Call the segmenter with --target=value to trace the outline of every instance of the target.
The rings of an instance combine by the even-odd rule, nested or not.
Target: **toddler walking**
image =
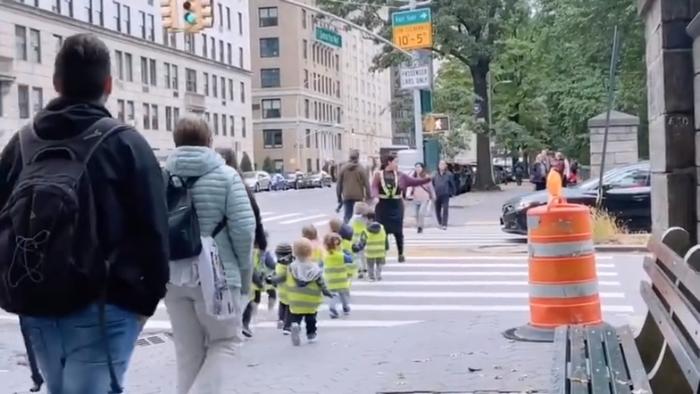
[[[341,239],[339,235],[335,233],[331,233],[325,236],[324,241],[326,252],[323,266],[324,278],[329,290],[333,293],[333,297],[328,301],[330,315],[331,319],[337,319],[339,316],[337,306],[342,304],[343,313],[347,316],[350,312],[349,298],[350,282],[348,275],[348,266],[345,255],[341,249]]]

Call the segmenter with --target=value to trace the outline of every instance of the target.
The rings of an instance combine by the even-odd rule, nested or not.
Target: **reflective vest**
[[[253,268],[254,272],[263,272],[263,277],[267,276],[273,272],[265,266],[262,260],[263,255],[260,250],[256,248],[253,253]],[[252,282],[251,289],[251,297],[254,291],[259,291],[272,289],[275,286],[265,283],[263,287],[260,287],[253,283]]]
[[[367,259],[377,259],[386,258],[386,240],[387,236],[383,226],[380,231],[376,233],[373,233],[369,231],[367,233],[367,243],[365,251]]]
[[[287,280],[290,276],[288,271],[288,267],[289,266],[277,263],[275,267],[275,275],[279,277],[284,277],[285,279],[284,281],[277,285],[277,291],[279,299],[282,304],[289,305],[288,293],[287,288]]]
[[[353,235],[353,237],[352,242],[355,243],[359,242],[361,235],[366,232],[367,226],[364,220],[358,219],[354,219],[352,223]]]
[[[401,193],[398,186],[399,178],[398,173],[395,171],[393,172],[394,176],[394,186],[387,185],[385,178],[384,171],[380,171],[380,183],[381,189],[379,193],[379,199],[401,199]]]
[[[324,279],[330,291],[337,291],[348,290],[350,286],[348,275],[348,268],[345,263],[343,253],[338,251],[336,251],[327,253],[324,262]]]
[[[320,246],[314,245],[314,248],[312,252],[311,260],[316,263],[322,263],[322,262],[324,258],[324,254],[323,250]]]
[[[347,265],[348,270],[346,275],[350,278],[354,277],[358,274],[359,268],[354,259],[354,254],[352,250],[352,240],[342,240],[341,245],[342,250],[347,253],[351,256],[353,256],[353,262]]]
[[[292,314],[312,314],[318,312],[318,310],[323,301],[323,297],[321,289],[317,283],[312,282],[303,287],[298,286],[295,280],[289,272],[286,279],[287,294],[290,310]]]

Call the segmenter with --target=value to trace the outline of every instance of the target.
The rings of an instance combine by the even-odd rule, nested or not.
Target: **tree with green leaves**
[[[240,163],[240,168],[242,172],[249,172],[254,170],[251,159],[250,158],[247,152],[244,151]]]
[[[434,45],[432,51],[442,57],[456,60],[470,71],[473,82],[473,92],[480,102],[478,116],[488,123],[488,85],[487,80],[498,42],[509,32],[504,29],[505,23],[516,15],[527,13],[527,0],[433,0],[430,6],[433,14],[434,33]],[[318,0],[319,5],[331,12],[377,32],[386,38],[391,39],[391,25],[382,14],[387,7],[392,11],[396,11],[397,2],[393,0],[368,0],[356,4],[331,0]],[[484,189],[490,189],[496,187],[492,178],[489,132],[477,133],[476,144],[478,168],[477,186]],[[406,60],[404,55],[387,46],[382,54],[374,59],[375,67],[381,69],[394,65]]]
[[[272,160],[268,155],[264,159],[262,166],[262,170],[269,173],[274,173],[276,170],[274,164]]]

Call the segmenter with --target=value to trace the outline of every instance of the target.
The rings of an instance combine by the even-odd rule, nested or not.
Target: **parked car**
[[[635,231],[651,231],[651,203],[650,166],[648,162],[643,162],[613,169],[606,172],[603,178],[603,193],[602,208],[630,230]],[[529,209],[546,204],[549,197],[547,191],[541,191],[524,195],[507,201],[502,208],[501,225],[504,232],[516,234],[527,234],[527,213]],[[591,206],[595,206],[599,189],[598,177],[584,182],[577,186],[563,189],[563,193],[568,202]]]
[[[286,189],[299,189],[303,188],[304,181],[304,177],[303,173],[299,172],[292,172],[285,174]]]
[[[262,171],[252,171],[243,173],[244,182],[249,188],[256,192],[259,192],[263,190],[270,191],[272,183],[269,173]]]
[[[310,187],[318,188],[327,187],[332,187],[332,179],[330,175],[324,171],[320,171],[319,173],[313,174],[309,176],[310,183]]]
[[[288,186],[287,187],[287,182],[285,176],[280,173],[276,173],[271,175],[271,189],[276,191],[283,190],[287,190]]]

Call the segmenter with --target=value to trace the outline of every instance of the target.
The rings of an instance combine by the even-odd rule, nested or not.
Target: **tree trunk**
[[[497,189],[493,179],[490,139],[489,137],[490,129],[486,133],[480,132],[476,134],[477,170],[475,188],[481,190],[492,190]],[[487,125],[489,121],[488,101],[489,97],[488,91],[487,76],[489,69],[488,63],[481,63],[480,61],[479,65],[470,67],[474,85],[474,93],[481,98],[481,105],[476,119],[483,119]]]

